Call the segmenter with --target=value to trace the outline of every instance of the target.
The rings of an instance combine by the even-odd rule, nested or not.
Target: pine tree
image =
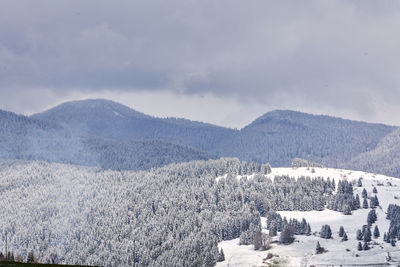
[[[354,205],[354,209],[360,209],[361,205],[359,195],[357,194],[355,198]]]
[[[321,227],[320,236],[321,238],[330,239],[332,237],[332,233],[331,229],[329,225],[324,225]]]
[[[289,244],[293,242],[294,240],[294,230],[292,226],[288,224],[286,224],[283,228],[281,233],[280,236],[280,242],[284,244]]]
[[[363,249],[364,250],[369,250],[370,248],[368,242],[364,242]]]
[[[356,239],[358,240],[362,240],[363,239],[363,235],[361,231],[361,230],[358,229],[356,233]]]
[[[223,249],[221,247],[221,249],[218,256],[218,261],[221,262],[225,261],[225,257]]]
[[[363,235],[363,241],[366,242],[370,242],[371,240],[371,231],[369,227],[367,227],[364,232]]]
[[[350,206],[346,204],[343,210],[343,214],[346,215],[351,215],[352,213],[351,207]]]
[[[270,228],[269,231],[269,236],[273,237],[277,235],[277,228],[275,223],[273,223]]]
[[[33,251],[32,251],[28,253],[27,259],[27,263],[34,263],[35,258],[34,255]]]
[[[378,238],[380,235],[379,229],[377,225],[376,224],[374,230],[373,234],[374,238]]]
[[[357,186],[360,187],[362,187],[362,177],[360,177],[357,182]]]
[[[345,231],[343,235],[342,241],[347,241],[348,239],[348,237]]]
[[[343,237],[344,233],[345,233],[344,228],[343,226],[340,226],[339,231],[339,237]]]
[[[377,195],[375,195],[374,198],[376,206],[379,206],[380,205]]]
[[[305,234],[308,236],[311,235],[311,228],[309,222],[307,225],[307,229]]]
[[[369,225],[375,223],[377,219],[377,216],[375,211],[374,209],[372,210],[368,213],[367,220],[367,222]]]
[[[387,233],[385,231],[383,238],[384,241],[388,243],[389,243],[389,241],[387,237]]]
[[[364,188],[362,192],[362,196],[363,198],[367,198],[368,195],[366,189]]]
[[[359,251],[363,250],[362,243],[360,242],[358,242],[358,249],[357,247],[358,251]]]
[[[392,238],[390,242],[393,247],[396,246],[396,240]]]
[[[373,189],[373,193],[376,194],[378,193],[377,188],[375,186]]]
[[[364,209],[368,209],[369,206],[368,205],[367,199],[365,197],[363,200],[363,207]]]
[[[317,241],[316,248],[316,254],[320,254],[324,252],[325,250],[323,247],[322,248],[319,242],[320,241]]]

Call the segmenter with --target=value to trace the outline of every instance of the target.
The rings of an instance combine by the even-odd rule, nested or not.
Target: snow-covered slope
[[[377,187],[380,206],[376,210],[378,221],[371,226],[379,225],[381,237],[372,240],[376,242],[369,251],[357,251],[356,230],[367,224],[367,215],[370,209],[361,209],[353,211],[353,215],[343,215],[342,213],[326,209],[322,211],[279,211],[280,214],[288,219],[293,218],[300,220],[304,218],[310,223],[313,235],[309,236],[295,236],[295,242],[289,245],[273,244],[270,250],[264,251],[254,251],[253,246],[238,246],[239,239],[220,242],[218,246],[224,250],[226,260],[217,264],[217,266],[268,266],[267,263],[278,262],[283,266],[326,266],[326,264],[337,266],[348,266],[354,264],[365,264],[369,266],[374,266],[374,264],[392,264],[396,266],[400,261],[400,251],[398,247],[393,247],[387,243],[383,242],[383,233],[388,230],[390,221],[386,219],[385,213],[389,204],[395,204],[400,205],[400,180],[396,178],[364,172],[339,169],[317,168],[273,168],[272,173],[267,176],[271,178],[281,175],[287,175],[297,178],[302,176],[332,178],[339,180],[355,181],[362,177],[362,187],[354,187],[354,193],[360,195],[364,187],[371,196],[373,187]],[[333,239],[321,239],[318,234],[323,224],[331,225]],[[348,236],[349,241],[342,241],[338,234],[339,226],[343,226]],[[315,249],[317,241],[328,251],[322,254],[316,254]],[[269,253],[275,255],[272,259],[264,260]],[[393,262],[387,263],[387,257],[389,252]],[[262,221],[265,227],[266,219],[262,217]]]

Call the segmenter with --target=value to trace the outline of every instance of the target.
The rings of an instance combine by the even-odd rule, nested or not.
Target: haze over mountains
[[[201,159],[217,158],[222,156],[237,157],[242,160],[264,163],[268,162],[273,166],[289,166],[294,158],[299,157],[331,167],[341,167],[382,173],[388,175],[400,175],[399,153],[395,152],[400,150],[400,131],[397,127],[349,120],[285,110],[276,110],[267,113],[240,130],[232,129],[184,119],[166,118],[157,118],[144,114],[112,101],[98,99],[70,102],[65,103],[44,112],[27,117],[4,111],[0,111],[0,158],[41,160],[100,167],[110,169],[147,169],[172,163]]]

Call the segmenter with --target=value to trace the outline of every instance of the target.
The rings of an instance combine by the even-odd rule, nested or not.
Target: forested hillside
[[[0,110],[0,158],[5,159],[38,160],[53,162],[73,164],[89,166],[98,166],[107,169],[111,169],[122,170],[126,169],[141,170],[157,167],[176,162],[215,158],[215,156],[188,147],[155,140],[149,140],[145,141],[108,139],[90,135],[78,133],[64,127],[56,121],[50,121],[38,120],[24,116]]]
[[[392,132],[396,128],[390,126],[360,122],[319,115],[314,115],[298,112],[281,110],[277,110],[265,114],[241,130],[234,142],[235,146],[228,146],[223,149],[231,152],[232,155],[248,161],[253,160],[259,162],[268,162],[273,166],[290,166],[291,160],[297,157],[320,163],[330,167],[340,167],[349,160],[361,153],[374,149],[383,137]],[[358,169],[358,166],[352,166],[352,168]]]
[[[346,120],[327,116],[305,114],[300,112],[278,110],[267,113],[240,130],[226,128],[204,123],[174,118],[157,118],[149,116],[112,101],[98,99],[68,102],[44,112],[27,117],[7,112],[0,112],[0,158],[37,160],[99,167],[118,170],[144,170],[172,163],[221,157],[236,157],[245,161],[263,163],[268,162],[273,166],[290,166],[294,158],[300,158],[329,167],[338,167],[384,173],[390,175],[400,175],[400,165],[397,156],[400,145],[400,139],[394,130],[399,129],[391,126]]]
[[[241,237],[245,244],[251,242],[254,234],[261,231],[260,215],[265,216],[269,210],[321,210],[332,195],[335,185],[330,179],[293,179],[287,176],[276,177],[272,180],[265,176],[272,171],[268,165],[240,162],[236,159],[222,159],[213,161],[195,161],[167,166],[147,172],[115,171],[101,171],[97,169],[42,162],[25,162],[7,161],[0,164],[1,199],[0,204],[7,215],[0,218],[0,235],[4,236],[6,230],[9,238],[9,250],[25,258],[32,249],[41,263],[56,258],[58,263],[116,266],[132,266],[134,262],[142,266],[168,266],[172,263],[176,266],[213,266],[219,258],[217,242]],[[0,239],[0,247],[4,247],[4,240]]]
[[[268,162],[273,166],[290,166],[293,158],[301,158],[331,167],[344,167],[372,171],[382,171],[387,174],[400,174],[398,168],[400,164],[394,162],[392,168],[382,168],[375,164],[367,164],[363,161],[356,159],[363,154],[374,150],[382,139],[398,128],[391,126],[354,121],[319,115],[313,115],[292,111],[278,110],[267,113],[240,130],[231,129],[183,119],[167,118],[166,119],[151,117],[114,102],[102,99],[68,102],[32,117],[47,122],[58,123],[73,133],[88,137],[93,137],[121,142],[142,142],[155,141],[189,147],[197,151],[205,151],[203,155],[194,154],[187,159],[218,156],[237,157],[242,160],[258,162]],[[184,161],[185,153],[174,161]],[[389,151],[382,149],[381,158]],[[368,158],[375,160],[375,154]],[[149,146],[147,152],[154,148]]]
[[[400,129],[397,129],[383,138],[375,148],[371,150],[361,154],[351,160],[348,164],[344,164],[345,167],[351,168],[352,166],[356,166],[360,169],[371,172],[382,173],[393,176],[400,176]]]

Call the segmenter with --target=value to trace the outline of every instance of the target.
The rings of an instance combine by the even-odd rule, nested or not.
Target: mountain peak
[[[126,116],[140,118],[148,117],[148,116],[140,112],[134,110],[126,106],[110,100],[102,99],[88,99],[86,100],[82,100],[65,102],[44,112],[32,115],[33,118],[51,120],[53,116],[62,121],[72,119],[87,120],[97,118],[103,118],[124,117]]]

